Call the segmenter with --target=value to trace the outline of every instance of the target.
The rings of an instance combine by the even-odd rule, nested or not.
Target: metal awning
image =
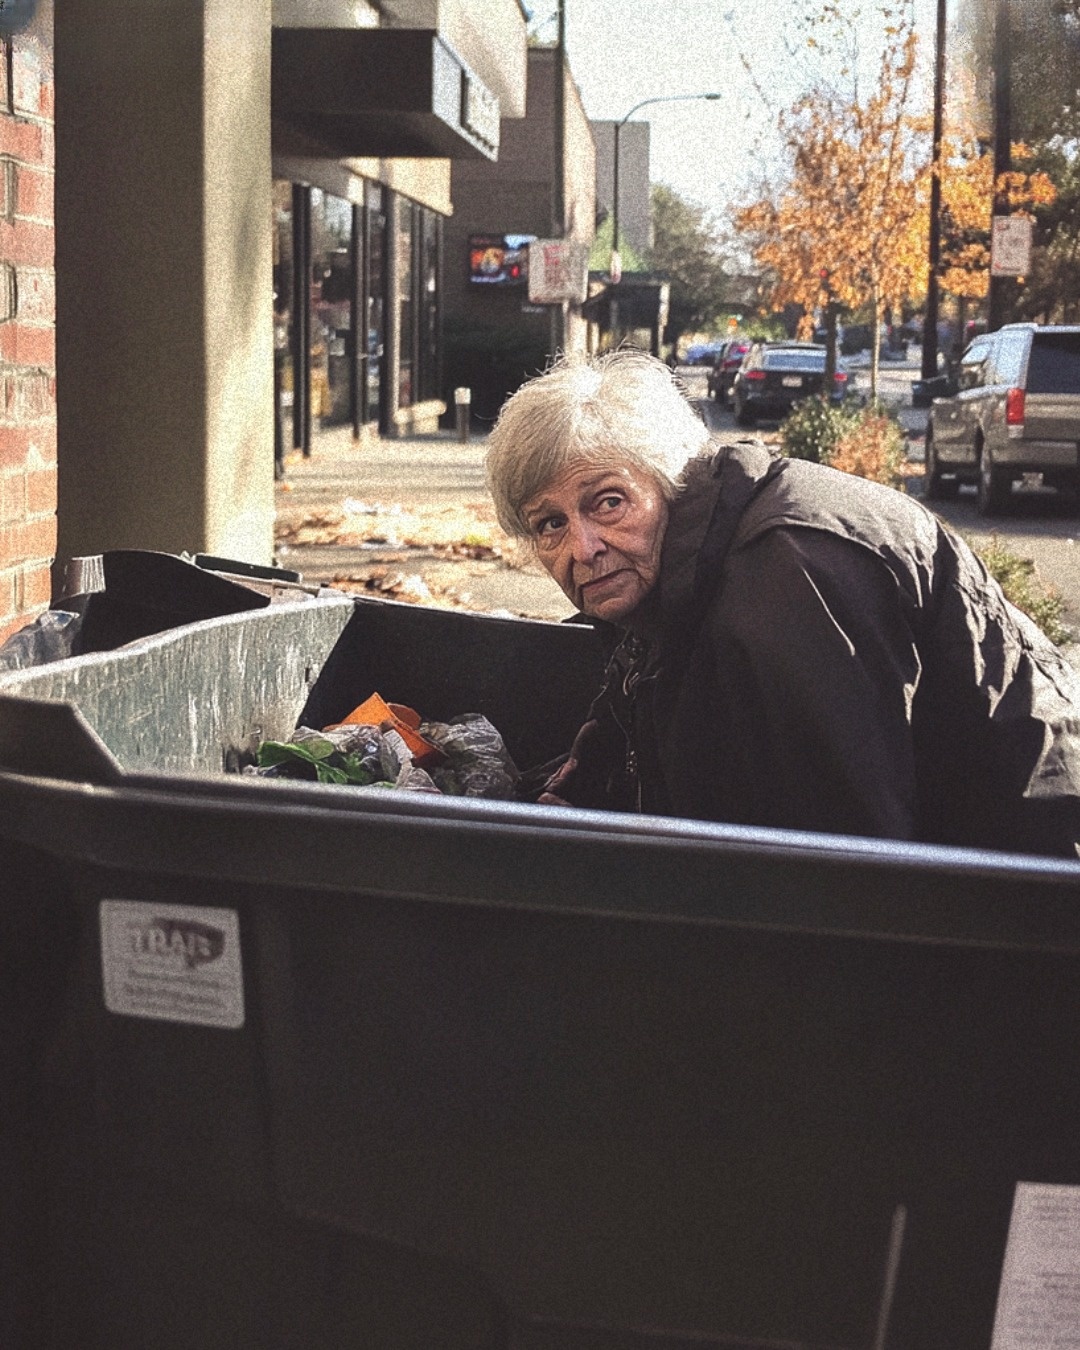
[[[645,277],[629,278],[624,274],[623,280],[617,284],[607,282],[584,302],[581,308],[582,316],[605,330],[612,326],[612,306],[617,305],[618,325],[622,329],[663,327],[667,324],[670,290],[669,281]]]
[[[483,158],[493,160],[498,156],[499,102],[433,30],[275,28],[272,37],[272,111],[275,122],[287,126],[335,157]]]

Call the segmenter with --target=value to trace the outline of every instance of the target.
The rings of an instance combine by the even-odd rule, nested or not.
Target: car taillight
[[[765,372],[762,370],[755,369],[743,372],[745,379],[757,381],[766,379]]]
[[[1014,387],[1009,389],[1006,396],[1005,411],[1005,422],[1008,427],[1022,427],[1025,419],[1025,390],[1020,387]]]

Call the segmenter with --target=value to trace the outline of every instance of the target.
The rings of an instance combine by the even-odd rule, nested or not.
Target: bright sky
[[[590,118],[619,120],[641,99],[672,94],[720,92],[723,100],[662,104],[643,109],[633,118],[650,121],[652,180],[667,183],[685,198],[706,206],[723,219],[731,200],[761,175],[755,169],[774,150],[776,113],[789,104],[807,84],[815,55],[806,45],[806,32],[799,26],[820,7],[811,0],[566,0],[568,56]],[[841,9],[859,15],[863,62],[875,68],[880,50],[880,4],[872,0],[838,0]],[[935,0],[914,0],[924,67],[928,73],[932,62]],[[539,21],[555,0],[530,0]],[[554,39],[553,22],[541,31],[541,38]],[[836,62],[837,53],[820,57]]]

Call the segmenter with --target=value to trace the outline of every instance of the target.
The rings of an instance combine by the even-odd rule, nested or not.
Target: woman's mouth
[[[611,582],[615,579],[622,576],[626,569],[619,569],[605,574],[599,577],[593,578],[581,585],[581,592],[583,595],[587,593],[592,594],[597,589],[601,589]]]

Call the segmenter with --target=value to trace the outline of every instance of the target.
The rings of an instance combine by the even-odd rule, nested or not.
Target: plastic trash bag
[[[8,638],[0,648],[0,672],[36,667],[74,655],[76,643],[81,627],[82,615],[70,611],[48,610]]]
[[[380,727],[364,724],[343,724],[320,731],[300,726],[288,742],[263,742],[258,751],[257,765],[248,771],[264,776],[297,778],[339,785],[374,786],[449,795],[511,800],[519,775],[497,729],[481,714],[464,714],[447,723],[421,722],[420,733],[438,747],[442,756],[440,764],[419,768],[400,734],[388,723]]]
[[[519,773],[507,751],[500,734],[491,722],[481,714],[469,713],[454,718],[448,723],[421,723],[420,732],[436,744],[447,757],[447,764],[430,771],[440,789],[453,795],[475,796],[504,800],[512,799]]]

